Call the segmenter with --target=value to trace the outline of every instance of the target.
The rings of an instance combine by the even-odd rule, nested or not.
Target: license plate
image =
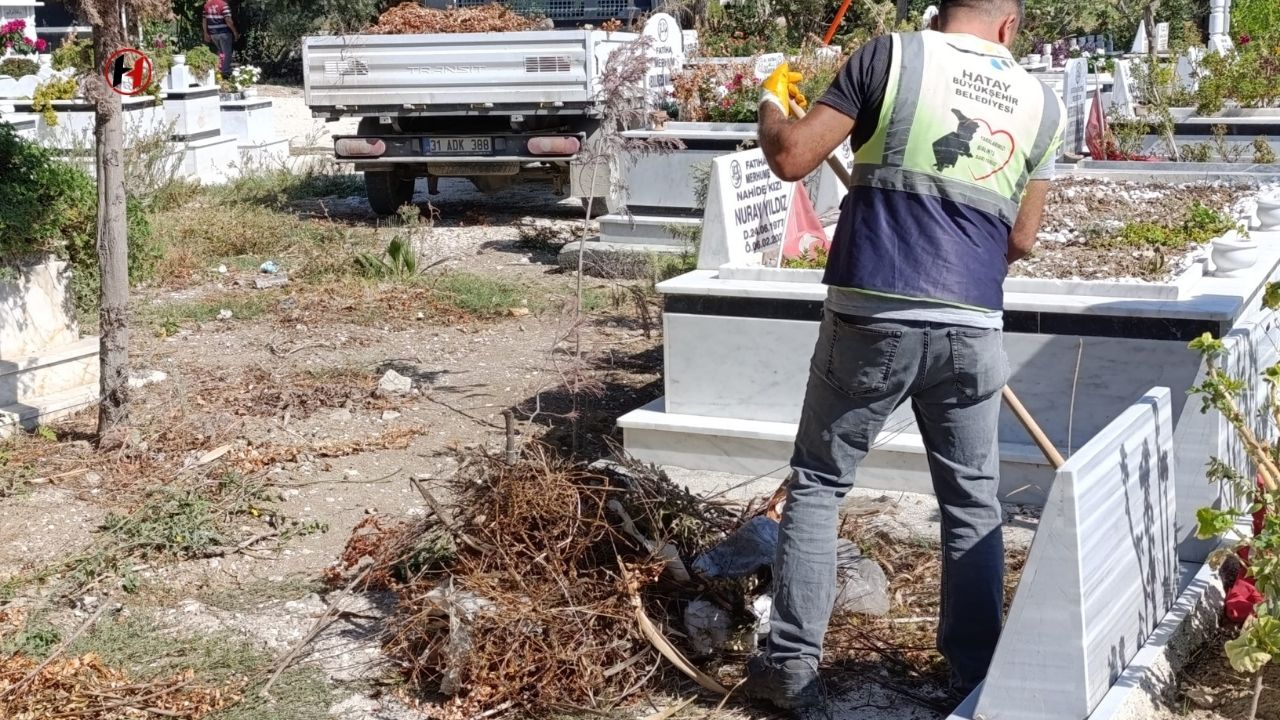
[[[445,137],[441,138],[423,138],[423,153],[430,155],[459,155],[492,154],[492,139],[488,137]]]

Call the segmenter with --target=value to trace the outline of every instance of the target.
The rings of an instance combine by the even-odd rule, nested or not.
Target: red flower
[[[1242,34],[1239,38],[1239,44],[1244,45],[1248,45],[1251,41],[1251,37],[1247,34]]]
[[[44,53],[48,48],[48,42],[44,39],[36,39],[34,46],[37,52]]]

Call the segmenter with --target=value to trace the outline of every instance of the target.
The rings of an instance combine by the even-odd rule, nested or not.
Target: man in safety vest
[[[749,662],[746,694],[788,709],[821,704],[817,668],[836,589],[836,540],[839,505],[889,414],[910,399],[926,453],[941,514],[943,550],[939,649],[951,665],[953,697],[969,692],[986,676],[1001,629],[1004,567],[997,431],[1002,389],[1009,372],[1002,342],[1002,285],[1009,264],[1028,254],[1035,241],[1066,115],[1055,93],[1022,69],[1008,52],[1022,21],[1019,0],[942,0],[932,30],[879,37],[857,51],[805,119],[791,120],[790,101],[806,104],[796,85],[802,78],[784,65],[763,82],[758,141],[774,173],[788,182],[802,180],[847,138],[855,151],[852,188],[844,201],[824,279],[829,289],[798,431],[775,565],[773,605],[767,651]]]

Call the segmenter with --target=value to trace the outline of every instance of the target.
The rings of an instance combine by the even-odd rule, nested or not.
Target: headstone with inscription
[[[22,0],[7,0],[0,4],[0,26],[15,20],[21,20],[25,21],[24,35],[32,41],[37,40],[36,27],[36,8],[44,4],[35,0],[26,1]],[[0,55],[4,55],[3,49],[0,49]]]
[[[684,55],[687,57],[697,53],[700,47],[699,40],[699,35],[697,30],[682,30],[682,38]]]
[[[1087,60],[1077,58],[1068,60],[1065,66],[1063,84],[1063,100],[1066,111],[1066,122],[1062,147],[1064,154],[1079,154],[1084,148],[1084,117],[1087,107]]]
[[[1169,40],[1170,24],[1166,22],[1156,24],[1156,53],[1166,53],[1169,49]]]
[[[768,53],[760,55],[756,60],[754,66],[753,75],[758,83],[767,77],[780,65],[787,59],[783,53]]]
[[[673,76],[684,64],[683,36],[681,28],[675,18],[665,13],[657,13],[649,18],[644,27],[643,34],[649,41],[650,68],[647,77],[650,100],[654,105],[661,105],[674,91]]]
[[[712,161],[711,176],[699,250],[698,268],[714,270],[725,264],[777,266],[779,262],[794,183],[783,181],[772,173],[760,148],[719,156]]]

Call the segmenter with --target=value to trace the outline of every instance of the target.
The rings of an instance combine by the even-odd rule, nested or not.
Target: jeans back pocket
[[[888,386],[893,370],[895,360],[904,333],[900,329],[855,323],[831,312],[825,325],[827,337],[820,355],[820,370],[828,383],[847,396],[855,397],[884,392]]]
[[[1009,372],[1008,361],[1004,350],[1002,331],[994,329],[968,328],[953,328],[947,332],[950,342],[955,386],[959,398],[970,401],[982,400],[1001,390],[1008,380]]]

